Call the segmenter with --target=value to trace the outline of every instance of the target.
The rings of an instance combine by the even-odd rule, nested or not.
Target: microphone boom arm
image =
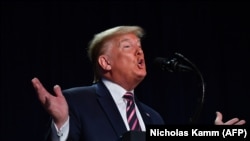
[[[195,124],[197,121],[199,117],[202,110],[204,104],[205,94],[205,84],[204,79],[200,71],[194,63],[193,63],[185,57],[179,53],[175,53],[175,55],[181,58],[192,66],[193,70],[197,73],[201,81],[202,85],[202,93],[201,98],[199,102],[196,110],[193,116],[191,117],[190,122],[191,124]]]

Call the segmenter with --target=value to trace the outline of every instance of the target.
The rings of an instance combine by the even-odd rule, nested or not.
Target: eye
[[[127,48],[132,47],[130,45],[126,45],[122,47]]]
[[[125,49],[129,49],[133,47],[134,45],[132,41],[128,39],[124,39],[126,40],[122,40],[120,43],[120,47],[124,48]]]
[[[132,45],[128,42],[124,42],[121,44],[123,48],[130,48],[131,46]]]

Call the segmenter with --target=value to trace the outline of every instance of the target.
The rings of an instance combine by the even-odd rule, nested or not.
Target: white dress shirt
[[[102,80],[105,85],[108,89],[112,96],[117,106],[122,117],[128,131],[130,130],[129,123],[128,125],[126,114],[126,102],[127,102],[123,97],[123,96],[127,91],[119,85],[116,84],[112,82],[105,79]],[[142,131],[143,131],[147,130],[145,129],[145,125],[142,118],[140,113],[135,103],[136,110],[136,114],[138,118]],[[134,95],[134,91],[129,91],[132,92]]]

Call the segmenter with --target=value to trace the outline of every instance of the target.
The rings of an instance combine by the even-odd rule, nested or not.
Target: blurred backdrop
[[[175,52],[180,53],[194,63],[200,71],[204,79],[205,85],[205,99],[202,110],[196,124],[213,124],[216,110],[223,112],[223,121],[236,117],[250,121],[250,113],[248,107],[250,106],[249,73],[249,55],[250,39],[249,4],[240,2],[191,1],[156,1],[152,2],[140,1],[94,1],[8,1],[2,0],[1,5],[1,92],[0,96],[1,106],[1,141],[9,141],[21,139],[30,140],[40,140],[44,125],[49,117],[40,104],[31,83],[32,77],[38,77],[51,93],[54,85],[58,84],[64,89],[72,87],[92,84],[93,76],[91,65],[87,55],[86,49],[94,34],[108,28],[120,25],[138,25],[145,29],[146,34],[142,41],[142,45],[146,56],[148,75],[135,91],[140,100],[156,109],[163,117],[167,124],[190,124],[190,120],[199,104],[199,100],[202,94],[202,84],[199,76],[193,72],[170,72],[162,71],[153,65],[154,57],[172,58]]]

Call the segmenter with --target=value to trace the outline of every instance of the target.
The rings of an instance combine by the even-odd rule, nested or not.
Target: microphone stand
[[[193,69],[198,75],[201,81],[202,87],[202,93],[201,98],[196,109],[194,114],[190,119],[190,123],[193,124],[197,123],[197,121],[199,117],[202,110],[204,104],[205,92],[205,84],[204,79],[200,71],[194,63],[193,63],[181,54],[179,53],[175,53],[175,55],[181,58],[189,64],[190,64]]]

